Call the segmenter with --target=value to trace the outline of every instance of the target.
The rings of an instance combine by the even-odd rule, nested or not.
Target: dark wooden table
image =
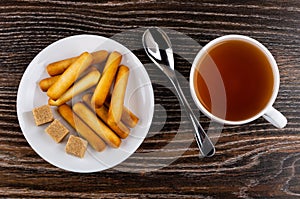
[[[220,0],[164,1],[159,2],[152,0],[128,1],[87,1],[13,0],[0,2],[0,132],[0,197],[60,198],[64,197],[73,198],[199,198],[295,198],[300,197],[300,80],[300,2],[296,0],[280,1],[276,0],[264,1],[224,1]],[[278,63],[281,77],[280,91],[274,106],[288,118],[288,125],[283,129],[277,129],[261,118],[249,124],[238,126],[225,126],[216,145],[217,152],[214,157],[199,159],[197,147],[192,134],[192,128],[186,116],[180,112],[180,106],[168,80],[153,67],[146,68],[153,83],[156,104],[153,121],[149,134],[136,153],[141,157],[145,154],[145,158],[131,158],[120,166],[101,172],[86,174],[68,172],[53,166],[45,161],[32,150],[23,135],[19,126],[16,110],[17,89],[23,73],[32,59],[44,48],[58,39],[77,34],[94,34],[108,37],[137,28],[159,26],[180,32],[190,37],[202,45],[219,36],[234,33],[248,35],[260,41],[271,51]],[[178,70],[186,79],[189,75],[190,64],[181,57],[176,55],[176,63],[180,66]],[[185,140],[175,142],[174,147],[164,151],[165,147],[179,133],[185,133],[190,136]],[[151,63],[141,48],[134,52],[143,64]],[[210,120],[201,115],[200,119],[205,129],[209,128]],[[132,39],[122,36],[123,42],[130,44]],[[160,154],[155,158],[146,154]],[[175,155],[180,151],[180,157]],[[162,122],[162,117],[167,119]]]

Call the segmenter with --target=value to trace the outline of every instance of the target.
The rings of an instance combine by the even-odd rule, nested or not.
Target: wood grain
[[[252,198],[296,198],[300,196],[300,116],[299,112],[300,102],[300,39],[300,2],[296,0],[282,1],[258,1],[206,0],[202,1],[194,0],[185,2],[176,0],[166,1],[143,0],[119,1],[86,1],[16,0],[16,1],[0,1],[0,154],[0,197],[72,198]],[[70,173],[55,167],[40,158],[27,143],[19,127],[16,111],[16,99],[18,86],[22,76],[28,65],[38,52],[56,40],[76,34],[94,34],[111,37],[119,33],[137,28],[158,26],[182,32],[197,41],[202,46],[218,36],[236,33],[250,36],[258,40],[268,47],[277,61],[281,77],[280,91],[274,106],[288,118],[288,125],[283,129],[276,129],[261,118],[249,124],[241,126],[225,126],[216,146],[217,152],[213,158],[198,159],[197,144],[193,141],[192,128],[187,118],[180,110],[180,105],[168,80],[154,67],[146,68],[153,83],[156,104],[153,122],[149,134],[135,155],[118,167],[101,172],[89,174]],[[176,64],[180,73],[188,80],[190,63],[176,55]],[[151,156],[153,152],[161,152],[178,133],[185,134],[184,139],[173,142],[173,147],[159,157]],[[144,64],[150,64],[149,60],[142,49],[133,51]],[[201,115],[200,120],[205,129],[209,128],[210,120]],[[172,161],[170,165],[151,172],[146,172],[159,167],[161,163]],[[135,39],[124,36],[120,39],[128,43],[134,43]],[[192,55],[197,52],[196,48],[185,52]],[[166,123],[162,126],[162,119],[167,115]],[[121,172],[130,169],[137,172]],[[181,85],[188,91],[188,85]]]

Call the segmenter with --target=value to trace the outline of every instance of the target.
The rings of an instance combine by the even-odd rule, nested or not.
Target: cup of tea
[[[283,128],[287,123],[287,118],[272,106],[277,96],[280,82],[278,67],[274,58],[267,48],[255,39],[241,35],[227,35],[215,39],[211,41],[200,50],[194,60],[190,73],[190,88],[193,99],[199,109],[207,116],[213,120],[224,124],[235,125],[241,125],[252,121],[262,116],[273,125],[279,128]]]

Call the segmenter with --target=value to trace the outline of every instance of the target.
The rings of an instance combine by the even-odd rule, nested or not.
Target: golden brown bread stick
[[[56,76],[49,77],[41,80],[39,83],[39,85],[42,91],[46,92],[58,79],[60,75],[56,75]],[[97,70],[98,69],[94,66],[91,66],[90,68],[80,75],[78,79],[82,78],[84,76],[88,73],[93,70]]]
[[[104,106],[101,107],[96,109],[96,114],[114,131],[120,138],[124,139],[129,136],[130,130],[127,126],[125,126],[123,122],[120,121],[120,122],[116,124],[117,123],[109,123],[108,120],[108,108],[107,108]]]
[[[92,64],[98,64],[104,62],[107,58],[109,53],[105,50],[99,50],[101,51],[96,51],[92,53],[91,53],[93,57],[93,61]]]
[[[72,63],[76,61],[76,59],[80,56],[75,56],[77,57],[74,57],[59,61],[49,64],[46,68],[49,75],[52,76],[59,75],[63,73]],[[93,60],[92,64],[97,64],[102,62],[105,61],[108,55],[108,52],[105,50],[100,50],[92,53],[90,54],[93,56]]]
[[[122,114],[121,121],[130,128],[134,128],[137,124],[139,120],[139,118],[133,113],[124,105],[122,110]],[[109,95],[106,100],[105,103],[106,106],[109,107],[111,98],[110,98],[111,96]]]
[[[113,124],[117,125],[121,120],[123,105],[124,107],[124,101],[126,90],[129,74],[129,69],[127,66],[121,65],[119,68],[117,73],[115,82],[111,97],[111,100],[108,113],[108,121],[107,119],[108,124],[112,125]]]
[[[58,80],[59,76],[59,75],[51,77],[50,77],[43,79],[39,82],[40,89],[44,92],[45,92]]]
[[[106,98],[108,94],[113,81],[119,65],[121,61],[122,57],[123,56],[119,53],[115,51],[109,55],[109,56],[106,62],[101,79],[96,87],[94,94],[93,94],[91,103],[95,105],[95,107],[99,107],[103,105]]]
[[[70,100],[77,95],[83,92],[97,84],[99,80],[100,76],[100,72],[96,69],[95,69],[91,71],[83,77],[65,92],[61,97],[56,100],[49,99],[48,104],[54,106],[58,106],[63,104]]]
[[[99,137],[76,115],[68,105],[64,104],[60,106],[59,105],[58,110],[59,114],[79,133],[83,138],[85,138],[92,147],[93,148],[97,151],[103,151],[106,147],[106,145],[100,137]]]
[[[107,121],[108,117],[108,110],[104,105],[99,108],[96,108],[95,112],[104,122],[105,123],[121,138],[124,139],[129,135],[130,131],[131,130],[127,127],[121,122],[117,125],[109,125]],[[82,101],[91,108],[92,108],[91,101],[91,94],[86,94],[82,97]]]
[[[56,75],[56,76],[47,77],[47,78],[40,80],[39,85],[42,91],[46,92],[58,79],[60,75]],[[93,70],[97,70],[97,67],[93,66],[91,66],[91,67],[79,76],[78,79],[82,78],[84,76],[88,73]]]
[[[124,122],[128,127],[133,128],[136,126],[139,120],[139,118],[126,107],[124,105],[122,112],[122,119],[121,117],[122,122]]]
[[[80,55],[78,59],[69,66],[54,84],[48,89],[47,94],[51,99],[56,100],[62,95],[66,92],[66,91],[75,81],[84,70],[90,66],[90,65],[93,60],[93,58],[91,54],[87,52],[85,52]]]
[[[51,63],[48,65],[47,65],[46,69],[49,75],[52,76],[59,75],[63,73],[74,61],[77,61],[75,60],[79,57],[74,57],[70,58],[59,61],[52,63]]]
[[[82,103],[80,102],[77,103],[73,105],[73,110],[87,125],[97,133],[97,135],[101,137],[106,143],[112,147],[117,148],[119,147],[121,143],[121,139],[108,127],[97,117],[95,113]]]

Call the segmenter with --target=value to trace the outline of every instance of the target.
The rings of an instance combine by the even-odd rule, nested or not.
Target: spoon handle
[[[195,131],[194,135],[199,148],[202,155],[203,156],[211,157],[212,156],[215,154],[215,148],[210,139],[207,135],[204,130],[200,124],[198,120],[192,111],[190,106],[186,99],[178,81],[177,78],[171,78],[171,81],[175,88],[178,94],[179,98],[185,109],[194,127]]]

